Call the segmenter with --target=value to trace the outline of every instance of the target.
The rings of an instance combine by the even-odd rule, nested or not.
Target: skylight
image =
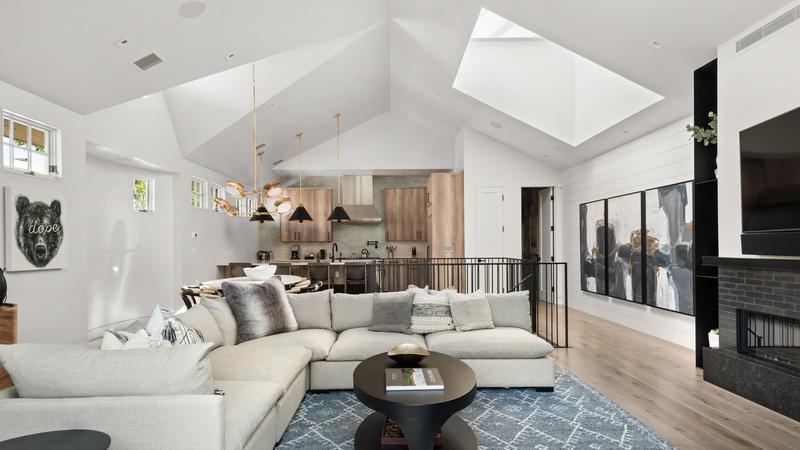
[[[626,78],[550,41],[527,29],[486,9],[482,9],[472,34],[453,85],[455,89],[573,146],[578,145],[614,125],[663,99],[663,97]]]

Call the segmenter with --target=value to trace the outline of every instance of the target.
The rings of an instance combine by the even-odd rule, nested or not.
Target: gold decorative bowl
[[[401,344],[389,350],[386,355],[402,366],[414,366],[430,355],[427,349],[417,345],[408,343]]]

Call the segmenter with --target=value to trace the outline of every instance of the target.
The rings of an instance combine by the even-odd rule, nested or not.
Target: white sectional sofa
[[[0,441],[22,435],[55,429],[84,428],[104,431],[111,436],[113,449],[189,448],[198,449],[268,449],[274,447],[285,431],[307,390],[352,389],[352,373],[360,361],[403,343],[412,343],[459,358],[474,369],[479,387],[530,387],[552,391],[554,384],[554,364],[548,356],[553,347],[531,332],[531,320],[527,293],[488,295],[495,328],[464,332],[447,331],[424,335],[369,331],[374,296],[384,294],[336,294],[325,292],[289,296],[299,327],[297,331],[272,335],[235,345],[220,345],[208,354],[213,379],[212,386],[224,391],[225,395],[197,395],[68,398],[19,398],[14,387],[0,393]],[[204,314],[205,304],[215,300],[205,300],[188,312],[196,319]],[[229,325],[217,320],[222,336],[231,344]]]

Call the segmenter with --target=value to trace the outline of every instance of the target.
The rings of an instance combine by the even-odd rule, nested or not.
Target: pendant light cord
[[[302,197],[303,193],[302,182],[302,177],[303,173],[302,166],[302,137],[303,133],[298,131],[297,135],[298,141],[299,167],[299,182],[300,188],[299,201],[299,205],[302,206]]]
[[[335,116],[337,120],[337,206],[341,206],[341,182],[340,159],[340,121],[341,113],[337,112]]]
[[[258,168],[257,163],[258,163],[257,146],[256,139],[257,141],[257,131],[256,108],[256,89],[255,66],[255,62],[252,63],[252,96],[253,112],[252,116],[253,130],[253,149],[254,161],[253,165],[254,177],[254,193],[256,193],[259,204],[262,202],[261,191],[258,184],[257,172]]]

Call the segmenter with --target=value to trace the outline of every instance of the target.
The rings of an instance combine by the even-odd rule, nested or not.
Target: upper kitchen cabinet
[[[459,258],[464,257],[464,183],[463,172],[456,172],[452,173],[434,173],[430,175],[427,186],[427,219],[429,223],[428,237],[430,246],[428,256],[435,258]]]
[[[386,241],[427,241],[427,214],[426,210],[427,198],[426,187],[404,187],[402,188],[384,188],[384,196]]]
[[[291,200],[292,204],[296,206],[302,203],[312,217],[314,221],[292,222],[288,220],[292,212],[281,216],[281,242],[331,242],[331,223],[327,219],[332,209],[332,188],[303,188],[301,193],[299,188],[286,188],[285,193]]]

